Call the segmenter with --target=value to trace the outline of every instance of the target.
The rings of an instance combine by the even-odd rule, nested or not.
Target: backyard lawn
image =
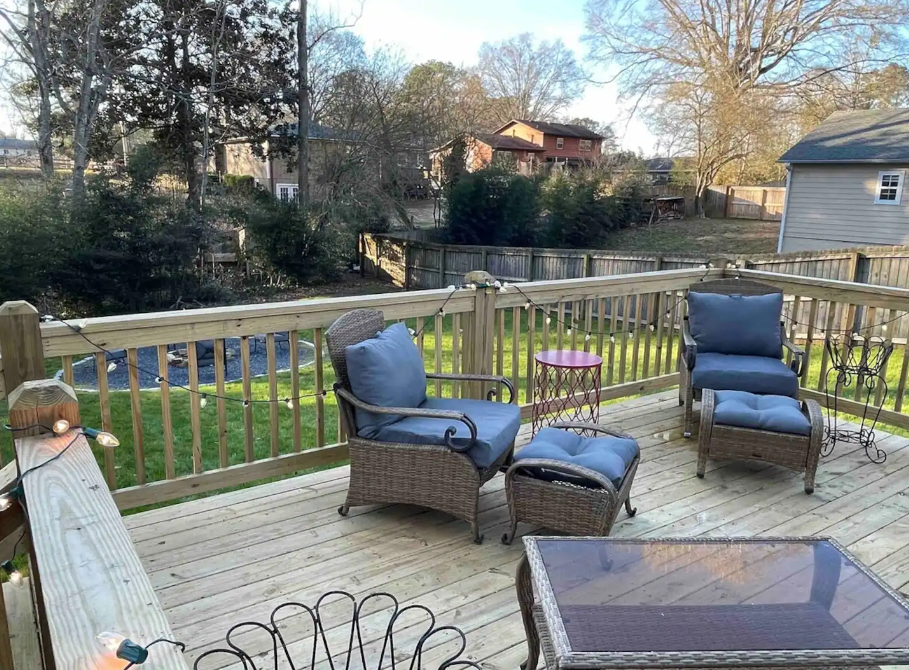
[[[735,254],[776,252],[780,223],[776,221],[757,221],[741,219],[712,219],[688,218],[620,230],[610,235],[602,248],[611,250],[622,251],[702,254],[707,253],[724,253]]]

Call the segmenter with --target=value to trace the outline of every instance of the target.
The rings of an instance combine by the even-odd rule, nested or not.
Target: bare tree
[[[532,34],[526,33],[495,44],[485,43],[480,47],[478,70],[487,93],[497,101],[498,121],[503,123],[514,118],[553,120],[584,92],[586,78],[573,53],[559,40],[535,44]]]
[[[586,11],[587,36],[583,37],[590,49],[590,60],[612,67],[618,65],[616,76],[624,92],[646,97],[653,89],[681,81],[706,83],[738,89],[756,87],[792,88],[830,71],[863,70],[873,63],[887,62],[902,39],[909,8],[908,0],[636,0],[588,0]],[[856,43],[869,46],[868,50],[855,50]]]

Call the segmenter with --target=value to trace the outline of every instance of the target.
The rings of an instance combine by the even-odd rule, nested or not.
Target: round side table
[[[535,391],[532,418],[533,436],[543,427],[562,421],[598,422],[601,384],[601,370],[603,361],[601,357],[587,352],[572,350],[548,350],[536,354]]]

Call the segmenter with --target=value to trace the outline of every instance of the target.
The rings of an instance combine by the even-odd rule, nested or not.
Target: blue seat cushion
[[[728,355],[724,354],[698,352],[692,376],[692,386],[697,389],[730,390],[743,391],[759,394],[768,394],[795,397],[798,392],[798,376],[780,359],[757,356]]]
[[[597,472],[610,479],[615,486],[619,487],[630,465],[640,452],[637,442],[631,438],[605,437],[585,437],[571,431],[554,428],[542,428],[530,443],[518,452],[515,457],[516,462],[528,459],[543,459],[559,461],[584,467]],[[560,480],[575,483],[586,483],[568,475],[549,470],[534,473],[548,480]]]
[[[404,323],[397,323],[380,332],[374,337],[346,347],[345,354],[351,390],[356,397],[366,403],[382,407],[417,408],[426,400],[426,377],[423,361]],[[356,409],[358,435],[368,439],[376,438],[381,428],[401,418],[399,415],[387,415]]]
[[[479,469],[488,468],[510,449],[515,439],[521,423],[520,409],[517,405],[481,400],[442,398],[427,398],[419,407],[426,409],[457,411],[464,413],[475,423],[477,430],[477,441],[465,452]],[[457,447],[470,445],[470,431],[464,423],[447,419],[405,417],[380,428],[373,439],[384,442],[397,442],[413,444],[445,445],[445,430],[453,426],[457,431],[452,440]]]
[[[780,323],[783,300],[782,293],[755,296],[727,295],[691,291],[688,297],[689,330],[697,345],[698,353],[712,353],[782,358],[782,345]]]
[[[714,422],[717,424],[770,431],[787,434],[810,435],[810,420],[803,414],[799,401],[793,398],[775,395],[766,395],[762,396],[740,391],[717,391],[715,395]]]

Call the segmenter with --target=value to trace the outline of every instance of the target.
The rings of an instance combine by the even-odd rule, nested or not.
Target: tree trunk
[[[42,175],[45,180],[53,179],[55,175],[55,170],[53,144],[51,125],[51,105],[50,92],[47,87],[47,83],[39,80],[38,84],[39,92],[38,129],[38,148],[40,164]]]
[[[39,11],[34,0],[28,2],[27,34],[36,73],[36,79],[39,95],[38,124],[38,149],[42,175],[45,180],[51,180],[55,175],[53,143],[51,125],[51,83],[47,60],[47,49],[49,26],[49,18],[43,3]]]
[[[297,27],[298,73],[298,108],[297,141],[298,201],[302,212],[308,210],[310,197],[309,180],[309,144],[308,140],[310,120],[310,95],[308,79],[307,5],[307,0],[300,0],[300,6]]]
[[[191,97],[192,93],[189,81],[192,67],[188,31],[183,30],[181,36],[181,87],[182,99],[178,103],[181,132],[181,157],[187,183],[187,205],[192,208],[198,208],[200,200],[201,183],[198,165],[198,156],[195,143],[194,120],[194,107]],[[202,167],[207,170],[207,165]]]

